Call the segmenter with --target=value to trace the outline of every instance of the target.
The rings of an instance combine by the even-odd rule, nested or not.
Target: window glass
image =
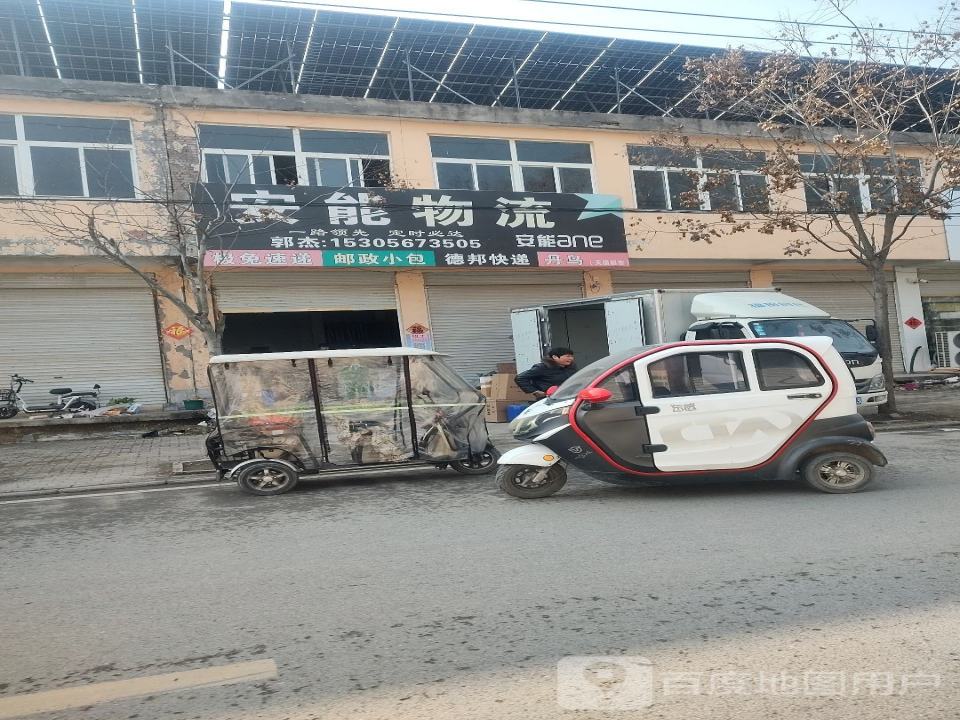
[[[42,141],[115,144],[131,144],[129,120],[38,116],[23,116],[25,137],[27,140]]]
[[[769,197],[769,192],[766,177],[762,175],[740,175],[739,178],[741,201],[743,210],[749,212],[768,212],[770,208]]]
[[[438,184],[440,189],[457,190],[455,189],[468,190],[474,189],[473,182],[472,166],[468,164],[452,163],[437,163]]]
[[[821,386],[824,381],[822,376],[808,359],[798,353],[783,349],[753,350],[760,387],[763,391],[783,389],[790,389]]]
[[[611,403],[637,402],[640,400],[633,367],[629,367],[612,376],[598,386],[612,393]]]
[[[658,167],[678,167],[693,168],[697,167],[696,154],[694,150],[683,150],[651,146],[627,145],[629,161],[631,165]]]
[[[389,150],[386,134],[361,132],[335,131],[300,130],[301,148],[304,152],[313,152],[346,155],[389,155]]]
[[[765,153],[736,150],[710,149],[702,152],[702,163],[704,168],[712,169],[745,170],[759,171],[766,160]]]
[[[4,139],[17,140],[15,120],[14,115],[0,115],[0,138]]]
[[[222,155],[211,153],[205,153],[204,156],[207,182],[212,183],[225,183],[226,179],[224,174],[223,159]]]
[[[19,195],[15,152],[13,147],[0,145],[0,196],[15,196]]]
[[[669,171],[667,174],[668,178],[670,197],[672,209],[700,209],[701,205],[697,192],[697,179],[692,175],[682,171]]]
[[[591,164],[590,146],[584,143],[549,142],[528,141],[516,141],[517,160],[524,161],[560,163],[572,163]]]
[[[243,184],[250,182],[250,161],[248,155],[225,155],[226,178],[226,182],[232,184],[236,183]]]
[[[271,172],[271,163],[270,156],[253,156],[253,166],[254,182],[258,184],[272,184],[273,180]]]
[[[734,211],[738,210],[738,197],[736,181],[734,175],[728,175],[707,174],[707,180],[709,188],[708,192],[710,199],[710,205],[712,210],[727,210]]]
[[[330,187],[345,187],[349,185],[349,180],[347,170],[347,161],[344,159],[322,158],[314,158],[312,161],[314,175],[310,182],[314,185]]]
[[[476,171],[478,190],[502,191],[514,191],[510,167],[505,165],[492,165],[476,164]]]
[[[586,168],[579,168],[559,167],[558,171],[560,178],[560,191],[567,193],[593,193],[592,180],[590,170]]]
[[[695,330],[695,340],[740,339],[746,337],[740,325],[732,323],[725,323],[721,324],[712,324]]]
[[[840,178],[839,191],[845,194],[841,207],[846,211],[851,211],[859,213],[863,213],[863,206],[860,191],[860,183],[858,178]],[[838,205],[841,205],[838,198]]]
[[[808,173],[830,173],[834,171],[835,166],[835,162],[833,158],[814,154],[797,154],[801,172]]]
[[[117,150],[86,148],[84,152],[88,191],[88,197],[117,198],[131,198],[135,196],[130,154],[127,150]]]
[[[714,394],[745,391],[749,389],[744,368],[742,354],[738,352],[708,352],[706,353],[688,353],[672,356],[650,364],[648,370],[654,398],[660,398]]]
[[[637,207],[641,209],[667,209],[666,197],[662,173],[658,171],[634,170],[634,177]]]
[[[30,148],[31,162],[33,171],[35,194],[40,195],[83,197],[83,188],[78,148],[50,147],[36,146]]]
[[[830,193],[830,188],[829,181],[825,178],[806,178],[804,184],[805,198],[808,211],[813,212],[825,212],[831,210],[831,204],[823,197]]]
[[[441,137],[430,137],[433,158],[440,158],[482,159],[495,160],[511,160],[509,142],[505,140],[477,138]]]
[[[834,347],[841,353],[851,353],[876,354],[876,350],[859,331],[845,321],[836,319],[798,318],[796,319],[776,319],[750,322],[750,324],[756,337],[789,337],[822,336],[834,339]]]
[[[533,166],[522,166],[521,169],[523,180],[524,190],[531,192],[556,192],[556,186],[554,176],[554,172],[552,167]]]
[[[201,147],[206,148],[238,149],[256,151],[294,151],[293,134],[292,129],[214,125],[199,125],[199,139]]]
[[[892,178],[886,177],[868,177],[868,185],[872,210],[881,210],[889,209],[895,202],[895,182]]]
[[[363,159],[361,162],[361,173],[364,187],[384,187],[390,182],[390,164],[388,160],[382,159]]]

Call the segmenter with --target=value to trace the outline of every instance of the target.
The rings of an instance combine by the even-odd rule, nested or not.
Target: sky
[[[369,7],[374,14],[399,14],[438,20],[514,26],[557,31],[718,47],[739,46],[760,49],[773,47],[770,38],[777,33],[777,23],[682,16],[632,10],[637,8],[736,16],[840,23],[845,22],[821,0],[716,0],[572,0],[582,5],[618,6],[622,9],[576,7],[522,0],[423,0],[296,0],[299,5],[328,7],[337,6],[357,12]],[[922,20],[935,18],[940,0],[849,0],[847,12],[860,24],[881,24],[888,28],[912,29]],[[834,31],[820,27],[816,31],[822,39]],[[754,40],[726,36],[750,36]],[[600,24],[609,28],[588,27]],[[498,19],[482,20],[479,16]],[[442,15],[426,15],[431,11]],[[552,25],[551,22],[573,25]]]

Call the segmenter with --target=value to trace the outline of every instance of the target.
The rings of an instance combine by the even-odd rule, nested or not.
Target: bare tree
[[[710,242],[723,237],[748,231],[789,236],[785,254],[804,256],[819,247],[853,259],[869,272],[887,388],[894,388],[887,273],[893,251],[923,236],[921,218],[943,221],[960,184],[960,69],[960,26],[955,3],[944,8],[937,19],[907,33],[862,27],[851,20],[838,0],[831,0],[832,8],[850,23],[850,32],[832,37],[826,51],[815,53],[805,25],[785,26],[778,52],[761,55],[737,49],[705,59],[688,60],[686,68],[701,109],[714,119],[745,120],[757,124],[755,139],[713,140],[705,146],[680,132],[657,140],[660,146],[693,153],[693,146],[715,158],[726,153],[730,161],[714,163],[720,170],[697,171],[685,203],[697,208],[706,193],[717,215],[659,219],[690,240]],[[755,166],[767,181],[750,196],[742,186],[739,201],[730,192],[739,163],[750,163],[754,157],[762,158]],[[895,397],[891,391],[887,410],[895,410]],[[926,236],[943,234],[940,224]]]

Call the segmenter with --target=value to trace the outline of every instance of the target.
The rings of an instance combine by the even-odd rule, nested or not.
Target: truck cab
[[[864,335],[846,320],[837,319],[813,305],[778,292],[718,292],[699,294],[692,299],[690,312],[697,320],[686,329],[685,340],[694,340],[823,336],[830,337],[854,378],[857,390],[857,403],[861,406],[879,406],[888,400],[878,351]]]

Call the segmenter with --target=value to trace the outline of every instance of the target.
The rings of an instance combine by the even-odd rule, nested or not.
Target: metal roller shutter
[[[48,392],[51,388],[66,386],[78,391],[91,389],[94,383],[101,383],[103,403],[113,397],[128,396],[147,404],[166,402],[153,294],[136,278],[83,276],[0,276],[0,334],[6,340],[0,347],[0,380],[5,386],[10,374],[18,373],[34,380],[36,384],[24,386],[24,396],[28,403],[42,404],[54,399]]]
[[[717,272],[650,272],[614,271],[613,276],[614,292],[626,292],[654,288],[694,288],[749,287],[749,273],[745,271]]]
[[[514,308],[582,297],[582,276],[578,273],[550,273],[531,274],[517,273],[428,273],[426,279],[435,349],[450,355],[449,363],[469,381],[474,382],[479,374],[493,370],[496,363],[514,361],[510,311]]]
[[[811,282],[809,278],[811,273],[775,273],[774,284],[787,294],[809,302],[840,319],[874,318],[871,284],[865,274],[846,273],[816,272],[824,279],[820,282]],[[895,371],[903,371],[900,328],[896,305],[894,282],[888,282],[889,320],[892,336],[892,351]]]
[[[925,281],[920,284],[920,291],[923,298],[932,297],[960,297],[960,264],[956,264],[953,268],[919,269],[919,279]]]
[[[250,271],[222,272],[215,275],[213,280],[218,306],[221,312],[277,312],[396,309],[396,296],[393,272],[318,270],[297,272],[277,270],[273,271]]]

